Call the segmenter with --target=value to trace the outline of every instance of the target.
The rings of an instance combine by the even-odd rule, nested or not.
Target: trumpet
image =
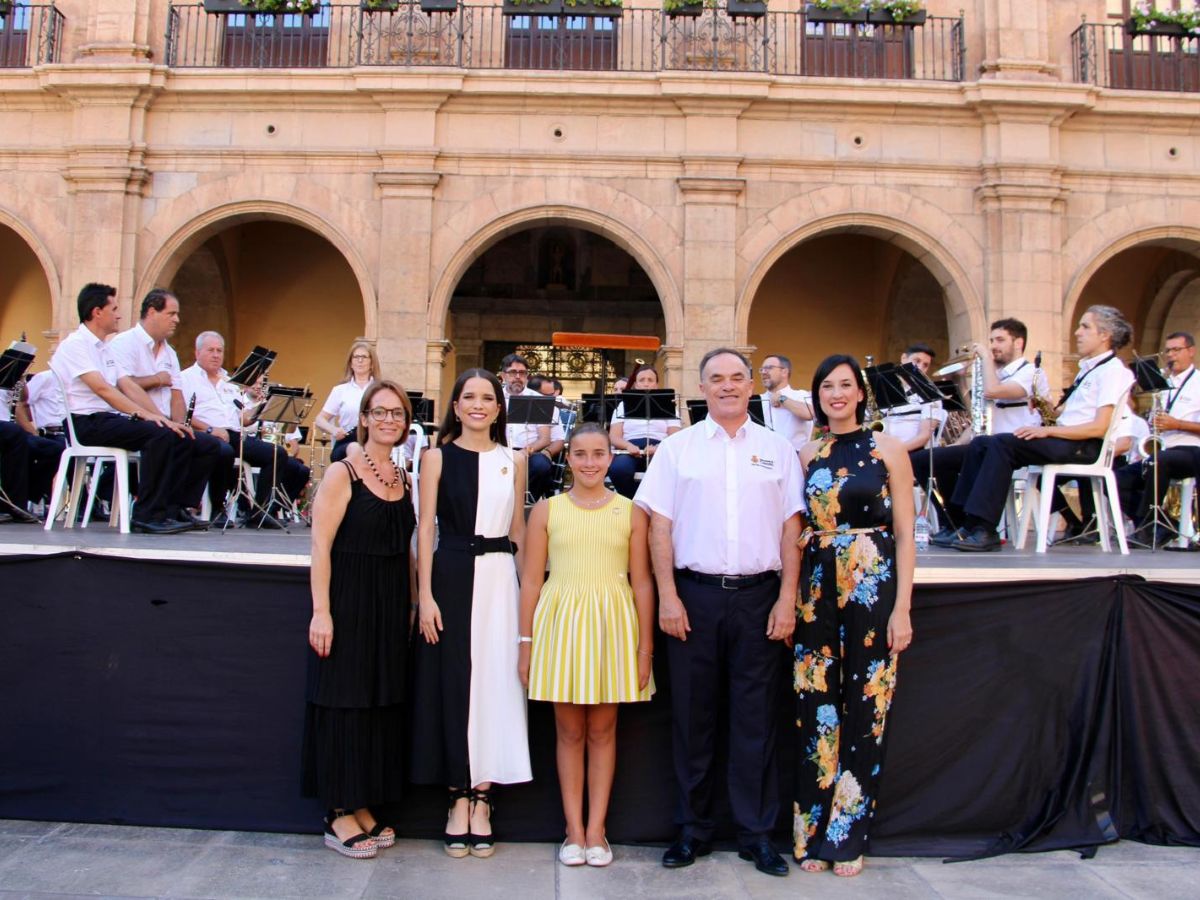
[[[881,433],[886,430],[886,425],[877,406],[876,399],[866,370],[872,368],[874,364],[874,357],[868,354],[865,358],[866,364],[866,369],[862,370],[866,396],[866,408],[864,416],[864,426],[867,430]]]
[[[1042,426],[1052,426],[1056,424],[1058,416],[1057,407],[1050,402],[1049,398],[1038,393],[1038,384],[1042,370],[1042,351],[1036,352],[1034,364],[1035,369],[1033,382],[1031,386],[1030,408],[1039,414]]]

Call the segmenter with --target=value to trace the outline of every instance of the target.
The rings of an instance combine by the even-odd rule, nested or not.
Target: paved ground
[[[874,859],[859,878],[845,881],[828,874],[809,875],[794,869],[788,878],[765,877],[731,853],[717,853],[686,870],[666,871],[658,863],[661,849],[615,846],[616,859],[610,869],[566,869],[556,863],[556,847],[547,844],[501,845],[491,860],[451,860],[434,841],[402,841],[373,860],[357,861],[337,856],[313,836],[8,821],[0,820],[0,900],[82,896],[211,898],[408,898],[462,900],[497,897],[531,900],[543,898],[654,898],[658,900],[713,898],[794,898],[821,893],[824,897],[905,898],[1200,898],[1200,849],[1150,847],[1128,842],[1101,848],[1095,859],[1086,861],[1069,852],[1019,855],[980,862],[945,864],[933,859]]]

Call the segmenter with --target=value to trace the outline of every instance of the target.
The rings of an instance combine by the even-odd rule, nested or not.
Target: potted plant
[[[210,14],[224,15],[241,13],[250,14],[296,14],[315,15],[320,9],[322,0],[204,0],[204,10]]]
[[[866,0],[814,0],[806,4],[805,15],[806,20],[812,22],[866,22],[867,18]]]
[[[622,0],[563,0],[563,14],[570,16],[585,16],[609,18],[620,18],[622,14]]]
[[[0,17],[8,15],[11,9],[11,0],[0,0]]]
[[[1195,35],[1200,36],[1200,11],[1177,9],[1158,9],[1148,0],[1142,0],[1133,6],[1130,20],[1125,24],[1130,35],[1153,34],[1176,36]]]
[[[924,24],[927,18],[927,13],[920,0],[870,0],[868,12],[868,21],[875,24],[893,25],[911,27]]]
[[[726,10],[728,15],[733,18],[744,17],[758,18],[764,16],[767,10],[767,0],[726,0]]]
[[[664,0],[663,11],[669,17],[699,17],[706,6],[705,0]]]
[[[362,10],[369,12],[394,12],[398,10],[402,0],[361,0],[360,6]]]
[[[548,16],[561,15],[563,11],[563,0],[503,0],[502,9],[502,14],[507,16],[520,15],[544,15]]]

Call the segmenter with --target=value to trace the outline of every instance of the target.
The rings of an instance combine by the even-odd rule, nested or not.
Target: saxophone
[[[1057,423],[1058,413],[1057,408],[1046,396],[1038,394],[1038,384],[1042,371],[1042,351],[1036,352],[1034,364],[1035,372],[1031,387],[1030,408],[1039,414],[1042,426],[1052,426]]]

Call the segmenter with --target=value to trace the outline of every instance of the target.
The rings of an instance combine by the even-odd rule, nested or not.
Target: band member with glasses
[[[767,427],[788,439],[799,452],[809,440],[812,432],[814,415],[811,395],[805,391],[794,389],[790,386],[792,364],[789,358],[780,354],[772,354],[765,357],[759,371],[765,391],[761,396],[764,413],[764,422]]]
[[[362,396],[366,388],[373,381],[382,377],[380,364],[374,348],[366,341],[356,341],[351,346],[345,368],[344,381],[334,387],[314,422],[315,427],[329,435],[334,441],[329,460],[335,462],[345,458],[347,446],[354,442]]]
[[[644,472],[662,440],[681,429],[680,419],[639,419],[635,417],[627,417],[625,403],[621,401],[615,409],[609,433],[613,447],[625,452],[615,456],[609,469],[609,476],[615,489],[624,497],[633,498],[637,487],[636,473]],[[635,367],[629,378],[634,390],[656,390],[659,385],[658,374],[652,365],[642,363]]]
[[[550,487],[553,465],[553,455],[550,450],[553,437],[552,425],[522,424],[507,424],[506,435],[508,446],[515,451],[523,451],[528,461],[528,491],[535,500],[545,496]],[[502,358],[502,376],[504,387],[504,403],[507,411],[509,399],[514,396],[542,397],[541,393],[528,387],[529,369],[527,361],[520,355],[513,353]]]
[[[401,385],[383,379],[368,386],[363,396],[355,438],[362,452],[329,467],[321,483],[313,508],[311,583],[313,611],[308,637],[315,656],[310,657],[303,756],[303,782],[306,795],[318,797],[329,811],[325,820],[325,845],[350,858],[370,858],[396,842],[395,831],[377,820],[371,808],[400,800],[404,778],[406,676],[416,573],[409,549],[416,521],[406,474],[392,460],[392,450],[406,439],[412,414],[411,403]]]
[[[470,368],[457,378],[435,447],[423,456],[419,487],[419,635],[414,640],[412,779],[418,784],[447,785],[449,806],[443,849],[452,858],[492,856],[495,846],[491,821],[491,785],[525,782],[532,778],[527,732],[525,692],[518,673],[519,596],[516,559],[524,539],[525,456],[505,446],[506,417],[501,385],[492,373]]]
[[[770,836],[779,818],[779,791],[775,752],[781,679],[787,655],[784,642],[793,635],[799,570],[800,514],[804,508],[800,462],[791,442],[752,421],[747,414],[754,381],[747,359],[733,348],[709,350],[700,365],[700,389],[709,409],[707,419],[664,439],[634,499],[651,516],[650,547],[659,598],[659,619],[669,655],[679,836],[661,859],[666,868],[686,867],[710,852],[714,828],[714,763],[721,698],[727,698],[729,808],[738,827],[739,855],[767,875],[787,876],[789,865],[771,844]]]

